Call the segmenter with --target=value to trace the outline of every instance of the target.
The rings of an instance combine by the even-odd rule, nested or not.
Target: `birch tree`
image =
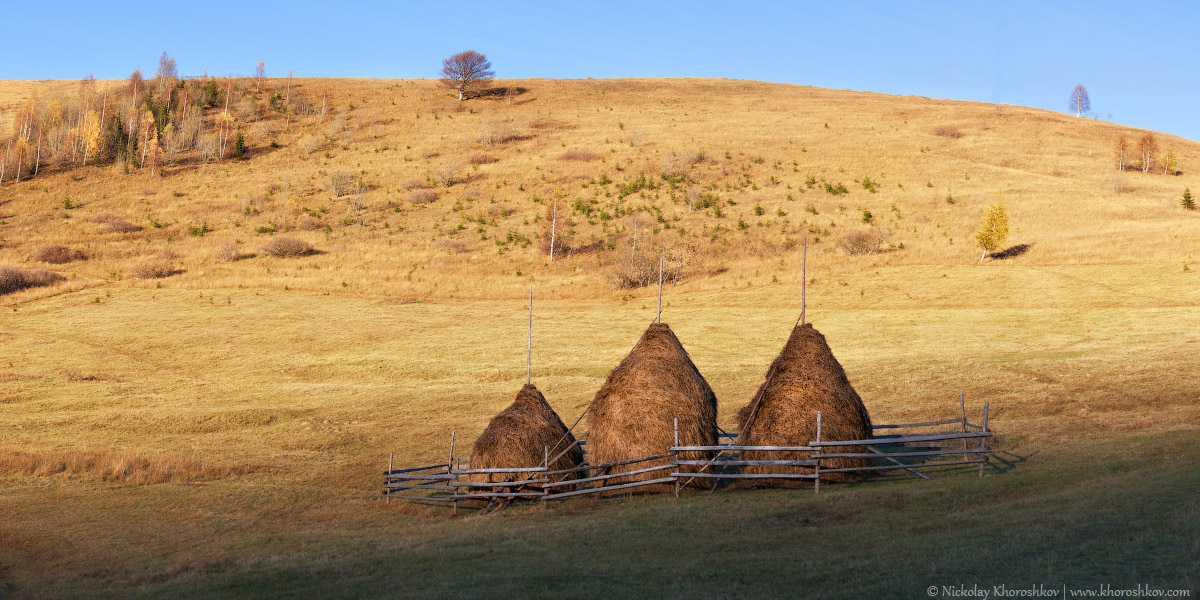
[[[1114,140],[1113,149],[1114,157],[1118,171],[1123,171],[1127,160],[1128,150],[1128,141],[1124,135],[1118,135]]]
[[[980,260],[980,264],[991,253],[1000,249],[1009,237],[1009,218],[1005,208],[1003,194],[997,202],[989,206],[980,225],[979,229],[975,235],[976,241],[975,245],[983,251]]]
[[[1158,148],[1157,141],[1153,133],[1148,132],[1139,139],[1138,146],[1141,162],[1141,168],[1144,173],[1148,173],[1153,166],[1154,158]]]
[[[1069,102],[1069,108],[1076,113],[1077,117],[1091,110],[1090,99],[1086,87],[1081,83],[1075,86],[1070,95]]]

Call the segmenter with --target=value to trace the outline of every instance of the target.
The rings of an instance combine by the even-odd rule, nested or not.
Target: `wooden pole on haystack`
[[[655,323],[661,323],[662,303],[663,270],[664,262],[664,256],[660,254],[660,259],[658,283],[658,303],[656,319]]]
[[[801,325],[805,324],[806,320],[806,284],[807,280],[806,271],[807,249],[807,236],[804,236],[803,241],[802,266],[802,308],[798,322]]]
[[[529,307],[528,326],[527,349],[527,385],[531,383],[531,364],[532,342],[532,317],[533,289],[530,285],[529,294]]]
[[[763,391],[768,388],[771,380],[772,372],[768,370],[768,378],[755,397],[749,414],[743,425],[742,430],[737,440],[741,445],[743,437],[753,423],[756,416],[759,404],[761,400]],[[802,264],[802,305],[801,312],[796,325],[799,326],[805,324],[806,320],[806,289],[807,277],[806,273],[807,255],[807,236],[804,236],[803,241]]]

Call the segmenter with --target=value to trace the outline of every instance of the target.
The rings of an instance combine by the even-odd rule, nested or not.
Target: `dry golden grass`
[[[0,261],[18,265],[47,240],[96,252],[94,259],[71,267],[71,275],[94,281],[128,271],[130,257],[165,243],[178,250],[187,272],[169,282],[176,287],[253,287],[361,294],[379,298],[503,298],[520,296],[530,277],[552,283],[546,291],[556,297],[621,296],[603,273],[611,257],[603,249],[627,237],[630,214],[648,210],[663,244],[695,246],[697,256],[685,287],[698,291],[745,285],[798,281],[798,243],[805,234],[813,238],[809,252],[825,256],[830,272],[848,273],[883,265],[967,264],[976,254],[971,238],[985,205],[1003,191],[1013,218],[1012,244],[1030,244],[1020,262],[1041,265],[1170,264],[1193,262],[1200,221],[1175,202],[1185,186],[1200,187],[1200,147],[1188,140],[1160,135],[1160,144],[1178,153],[1183,176],[1123,173],[1128,193],[1113,192],[1110,138],[1130,128],[1042,110],[749,82],[694,80],[517,81],[526,91],[511,106],[499,98],[450,103],[432,81],[312,80],[296,80],[297,94],[331,89],[333,111],[319,124],[314,116],[294,119],[286,131],[277,112],[245,126],[252,160],[168,166],[160,179],[89,166],[0,187],[4,240]],[[307,230],[315,217],[331,228],[309,242],[330,250],[301,271],[265,271],[258,259],[221,264],[212,257],[213,239],[257,248],[273,232]],[[602,248],[550,264],[535,243],[546,202],[561,200],[571,212],[576,246]],[[842,232],[859,227],[863,209],[870,210],[896,250],[877,258],[844,257],[834,246]],[[366,185],[361,226],[330,184],[330,173],[355,172]],[[98,249],[97,230],[80,222],[103,212],[119,216],[144,229],[111,237]],[[502,125],[520,130],[512,140],[492,145],[479,143],[480,128]],[[433,183],[444,159],[466,164],[459,181],[446,188]],[[319,153],[306,154],[297,147],[301,137],[333,131],[333,143]],[[716,196],[722,210],[687,208],[691,189]],[[618,199],[618,189],[642,173],[658,186]],[[456,240],[467,251],[450,255],[434,245],[440,239]],[[673,189],[658,174],[677,171],[689,177]],[[600,156],[592,161],[558,160],[575,150]],[[212,231],[203,237],[186,235],[190,224],[206,223]],[[819,180],[847,187],[845,195],[828,195]],[[961,138],[932,134],[938,126],[954,126]],[[877,194],[856,183],[866,176],[877,183]],[[496,161],[472,164],[471,156],[483,152]],[[512,209],[502,217],[488,213],[497,204]],[[429,188],[430,194],[407,198],[413,188]],[[5,99],[21,95],[0,83]],[[80,208],[60,209],[65,196]]]
[[[372,557],[434,547],[448,530],[465,539],[520,539],[508,527],[542,528],[539,517],[445,523],[441,512],[379,505],[376,487],[389,451],[404,465],[444,460],[451,430],[466,448],[524,381],[525,293],[536,285],[534,381],[566,423],[574,421],[654,316],[653,289],[617,289],[609,275],[635,224],[657,244],[690,251],[684,279],[666,289],[664,315],[719,398],[718,424],[730,431],[799,313],[800,240],[809,234],[808,317],[826,337],[876,423],[955,417],[957,392],[965,392],[973,418],[987,399],[1002,447],[1035,457],[1016,471],[1068,483],[1084,471],[1059,472],[1048,457],[1067,447],[1086,455],[1137,439],[1130,452],[1159,461],[1155,441],[1195,435],[1200,392],[1200,347],[1196,251],[1200,220],[1176,202],[1184,186],[1200,188],[1200,145],[1162,135],[1180,158],[1181,177],[1125,172],[1126,193],[1115,193],[1107,148],[1120,126],[1031,109],[737,81],[684,80],[528,81],[512,105],[497,97],[456,105],[430,81],[296,80],[302,92],[332,91],[332,114],[247,129],[251,160],[168,166],[160,179],[88,167],[0,186],[0,263],[29,268],[35,249],[50,243],[82,249],[89,259],[56,267],[68,281],[0,296],[0,446],[24,457],[0,476],[0,578],[49,595],[83,595],[95,584],[147,594],[231,573],[225,592],[266,571],[289,580],[293,563],[336,580]],[[1013,257],[981,264],[969,238],[996,191],[1004,191],[1012,221]],[[166,467],[141,466],[131,472],[218,472],[195,483],[132,486],[105,476],[117,457],[171,457]],[[538,249],[548,202],[568,209],[573,251],[550,262]],[[840,236],[863,228],[863,209],[890,235],[880,253],[850,257],[836,247]],[[222,243],[255,250],[279,234],[322,249],[302,258],[218,255]],[[331,188],[330,173],[356,172],[364,183],[361,215]],[[170,261],[177,274],[152,282],[127,275],[150,255]],[[901,489],[949,512],[975,517],[937,488]],[[106,213],[123,217],[141,231],[110,234],[87,218]],[[728,501],[794,511],[795,496],[753,496]],[[901,488],[863,492],[867,523]],[[68,84],[0,83],[0,106],[44,86]],[[1001,511],[1016,493],[997,476],[986,499]],[[450,187],[435,184],[444,157],[465,165]],[[583,529],[628,534],[622,513]],[[544,517],[568,531],[574,507]],[[77,453],[91,467],[45,468]],[[643,172],[655,186],[618,197]],[[263,466],[243,475],[193,465]],[[817,500],[814,515],[837,511],[836,500]],[[575,149],[597,154],[594,160],[560,160]],[[437,194],[432,203],[409,202],[413,190]],[[80,537],[89,540],[86,553],[61,551]],[[679,544],[631,550],[666,556]],[[931,133],[941,124],[958,128],[958,139]],[[1181,460],[1163,467],[1194,474],[1194,463]],[[846,186],[846,195],[827,194],[821,181]],[[722,208],[689,208],[709,196]],[[1106,480],[1086,489],[1126,489]]]
[[[254,470],[248,466],[213,466],[182,458],[161,456],[150,456],[106,450],[42,451],[0,450],[0,472],[10,472],[42,478],[92,478],[111,483],[142,485],[169,483],[188,483],[244,475]]]

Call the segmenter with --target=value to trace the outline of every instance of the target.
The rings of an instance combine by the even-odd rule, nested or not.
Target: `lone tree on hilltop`
[[[996,203],[989,206],[980,225],[979,231],[975,234],[976,246],[984,250],[980,260],[981,264],[989,253],[997,251],[1007,241],[1009,234],[1009,219],[1005,208],[1003,194]]]
[[[1091,107],[1088,92],[1084,85],[1081,83],[1075,86],[1070,95],[1069,106],[1070,110],[1074,111],[1078,117],[1090,111]]]
[[[460,102],[468,95],[476,95],[486,88],[486,81],[494,77],[495,73],[491,69],[491,63],[484,54],[471,50],[467,50],[443,60],[442,76],[441,81],[443,85],[458,92]]]

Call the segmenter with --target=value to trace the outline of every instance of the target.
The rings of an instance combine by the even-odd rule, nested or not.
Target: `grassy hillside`
[[[83,167],[4,187],[3,263],[23,263],[47,241],[82,248],[90,259],[64,269],[75,287],[129,282],[136,263],[165,254],[180,273],[160,283],[167,287],[259,287],[412,299],[516,297],[531,280],[544,282],[542,295],[588,298],[613,293],[608,267],[630,242],[632,229],[686,255],[688,287],[696,290],[797,282],[797,243],[809,234],[826,276],[884,266],[969,263],[976,255],[972,237],[984,206],[1003,193],[1013,218],[1012,245],[1028,245],[1022,264],[1174,264],[1194,260],[1197,219],[1182,212],[1177,199],[1187,185],[1196,188],[1200,147],[1188,140],[1159,136],[1179,157],[1183,176],[1114,172],[1111,139],[1128,128],[1039,110],[736,81],[506,81],[522,92],[509,101],[500,95],[458,104],[429,81],[296,80],[292,94],[329,98],[330,114],[298,118],[285,131],[283,114],[266,109],[268,90],[242,94],[257,103],[259,116],[239,120],[250,148],[249,160],[204,162],[186,155],[162,177]],[[239,260],[224,265],[214,256],[222,242],[236,242],[242,254],[256,252],[270,235],[306,227],[314,230],[292,232],[325,253],[302,261]],[[537,250],[548,205],[559,202],[575,254],[552,265]],[[863,210],[887,236],[884,255],[846,257],[834,248],[840,237],[865,227]],[[334,193],[332,175],[359,176],[365,187],[359,212]],[[104,212],[145,228],[135,234],[99,234],[104,225],[86,220]],[[435,202],[413,205],[409,187],[430,186]],[[482,131],[515,138],[495,145],[480,144]],[[444,168],[458,165],[449,187],[438,181]],[[650,186],[620,197],[643,174]],[[188,234],[207,226],[203,238]]]
[[[209,162],[184,154],[159,177],[107,167],[52,168],[25,182],[0,184],[0,265],[52,269],[67,280],[0,296],[0,584],[15,596],[297,595],[596,596],[628,591],[665,596],[924,597],[928,585],[1137,585],[1195,589],[1200,556],[1197,434],[1200,298],[1195,271],[1200,214],[1179,208],[1183,188],[1199,189],[1200,145],[1159,135],[1180,158],[1180,175],[1114,171],[1110,144],[1128,128],[1039,110],[737,81],[611,80],[501,82],[523,91],[457,103],[429,81],[295,80],[292,92],[331,97],[329,114],[290,120],[266,108],[276,80],[256,95],[258,117],[242,121],[250,158]],[[1005,462],[982,481],[967,471],[924,482],[903,479],[812,491],[769,491],[601,502],[451,519],[442,511],[378,502],[379,473],[391,451],[403,465],[443,458],[451,430],[468,444],[523,383],[525,294],[535,284],[534,380],[570,424],[654,315],[653,289],[618,286],[636,231],[638,247],[670,250],[682,277],[666,290],[664,314],[719,397],[723,428],[751,395],[798,314],[800,240],[809,235],[808,317],[824,334],[877,422],[954,417],[960,390],[974,413],[988,400]],[[1012,218],[1014,257],[981,263],[970,238],[984,210],[1002,192]],[[572,250],[550,262],[543,250],[544,218],[557,201]],[[297,258],[263,257],[259,248],[280,233],[308,241],[319,253]],[[880,253],[852,257],[838,247],[844,235],[864,231],[887,234]],[[34,261],[39,248],[53,243],[81,250],[87,258],[55,266]],[[364,185],[359,212],[333,189],[339,173],[357,175]],[[0,83],[0,106],[11,107],[44,84]],[[141,228],[115,234],[88,218],[107,213]],[[167,262],[169,277],[142,279],[134,274],[147,261]],[[437,194],[432,203],[412,203],[413,191]],[[481,144],[481,132],[513,139]],[[236,242],[235,261],[219,255]]]

